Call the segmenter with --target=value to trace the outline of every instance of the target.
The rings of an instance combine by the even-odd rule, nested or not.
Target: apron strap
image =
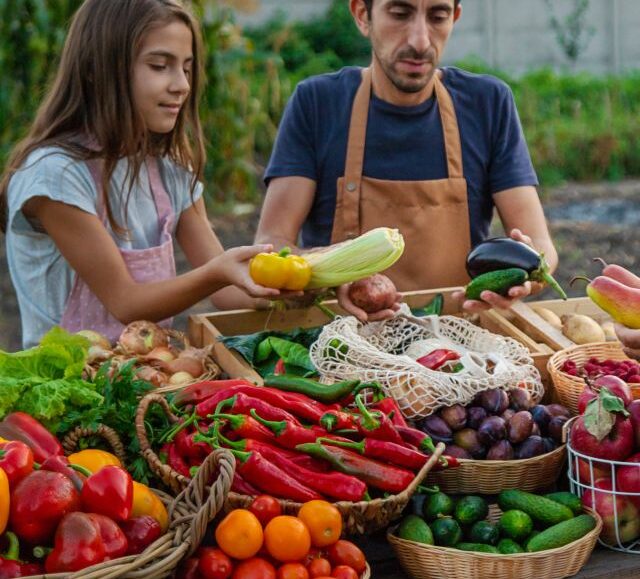
[[[459,128],[452,98],[437,74],[435,76],[435,93],[440,114],[446,153],[449,178],[463,178],[462,152]]]

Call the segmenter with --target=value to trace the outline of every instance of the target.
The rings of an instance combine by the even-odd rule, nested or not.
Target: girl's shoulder
[[[85,162],[72,157],[70,153],[61,147],[50,146],[37,148],[29,154],[12,178],[12,182],[21,180],[32,181],[36,180],[47,183],[55,183],[67,179],[79,178],[84,180],[91,176]]]

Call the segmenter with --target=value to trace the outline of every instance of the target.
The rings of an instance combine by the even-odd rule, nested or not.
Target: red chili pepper
[[[323,415],[319,421],[320,425],[326,429],[329,432],[342,429],[352,429],[357,427],[353,414],[341,410],[331,410]]]
[[[104,515],[118,521],[122,521],[128,519],[131,513],[133,505],[133,482],[129,473],[121,467],[109,465],[102,468],[86,480],[81,493],[81,498],[83,506],[87,511]]]
[[[237,462],[237,469],[243,478],[263,492],[278,498],[288,499],[299,502],[306,502],[310,500],[321,499],[322,497],[314,491],[296,480],[287,473],[270,462],[256,451],[244,452],[232,450]]]
[[[276,375],[283,375],[287,373],[285,363],[284,361],[281,357],[277,362],[274,367],[273,374]]]
[[[251,416],[243,414],[234,415],[232,414],[221,413],[209,415],[212,419],[224,419],[231,428],[235,434],[241,438],[251,438],[268,442],[274,440],[274,433],[268,428],[262,424],[256,419]]]
[[[375,402],[372,406],[372,408],[380,411],[389,417],[393,425],[397,427],[398,426],[407,427],[408,425],[396,401],[390,397],[385,397],[380,400]]]
[[[460,464],[457,458],[447,455],[441,455],[439,462],[434,465],[433,470],[437,471],[450,468],[457,468]]]
[[[354,452],[334,446],[329,446],[318,442],[299,445],[298,450],[308,453],[317,458],[327,460],[336,471],[355,476],[369,485],[392,493],[398,493],[406,489],[413,479],[415,474],[407,470],[364,457]]]
[[[357,394],[355,400],[359,413],[355,417],[356,425],[359,431],[363,436],[393,442],[402,446],[403,441],[400,435],[391,421],[384,413],[380,412],[373,413],[368,410],[361,399],[361,394]]]
[[[435,446],[430,436],[419,430],[408,426],[406,427],[396,426],[396,430],[400,435],[403,441],[415,447],[424,452],[431,454],[435,451]]]
[[[33,453],[29,447],[24,443],[20,441],[10,441],[0,443],[0,467],[5,471],[11,489],[21,480],[33,471],[34,460]]]
[[[43,573],[43,569],[41,565],[33,563],[24,563],[19,560],[19,541],[15,533],[7,531],[3,536],[7,538],[8,544],[7,550],[0,556],[0,579],[9,579],[29,576]]]
[[[40,470],[31,473],[21,480],[11,492],[10,503],[10,528],[22,539],[33,544],[43,544],[48,542],[52,537],[59,522],[66,513],[80,509],[81,504],[80,495],[69,478],[60,473]]]
[[[162,529],[159,522],[150,515],[144,515],[133,517],[119,524],[126,538],[128,545],[127,554],[130,555],[142,553],[146,548],[162,535]]]
[[[46,557],[45,568],[47,573],[74,572],[104,561],[106,556],[106,552],[98,524],[90,514],[79,512],[73,512],[66,515],[59,524],[55,535],[54,550]]]
[[[30,447],[37,462],[42,462],[51,455],[60,455],[64,454],[62,446],[55,436],[51,433],[39,422],[29,415],[23,412],[14,412],[7,415],[0,423],[0,436],[8,440],[20,440]]]
[[[174,442],[163,445],[161,449],[161,454],[165,454],[167,459],[167,465],[184,477],[190,478],[189,465],[179,452],[175,442]]]
[[[436,370],[442,367],[446,362],[460,359],[460,354],[456,351],[448,349],[435,349],[426,355],[417,359],[418,363],[427,368],[432,370]]]
[[[228,409],[228,413],[239,414],[250,414],[252,409],[256,411],[267,420],[272,420],[277,421],[284,420],[296,424],[300,424],[298,420],[291,414],[285,410],[271,405],[257,398],[238,393],[232,397],[221,402],[216,409],[217,414],[223,409]]]
[[[351,450],[367,457],[381,460],[416,471],[421,469],[427,461],[429,457],[420,451],[410,448],[404,445],[399,445],[395,443],[371,438],[366,438],[358,442],[342,442],[333,440],[326,438],[322,438],[317,441],[322,442]]]
[[[194,461],[201,463],[208,455],[211,451],[210,447],[204,443],[195,441],[194,438],[198,432],[187,432],[186,430],[182,430],[175,435],[175,444],[180,454],[191,462]]]
[[[338,472],[332,472],[322,473],[308,469],[292,461],[287,455],[289,451],[264,444],[260,448],[260,454],[267,460],[288,474],[299,482],[324,495],[338,500],[355,501],[362,501],[366,495],[367,488],[365,483],[355,477]],[[225,446],[237,450],[241,450],[243,446],[242,442],[232,442],[224,439]]]
[[[55,455],[49,457],[40,465],[40,469],[46,471],[57,472],[62,474],[71,480],[75,488],[80,492],[84,484],[85,479],[93,474],[90,471],[79,465],[71,465],[67,457],[63,456]]]
[[[183,406],[189,404],[197,404],[221,391],[226,390],[234,386],[244,385],[255,387],[255,385],[244,379],[230,379],[226,380],[210,380],[198,382],[187,386],[178,391],[173,398],[173,403],[177,406]]]
[[[236,471],[232,482],[231,490],[237,493],[249,496],[256,496],[260,494],[260,492],[257,488],[250,484]]]
[[[90,513],[90,517],[98,526],[105,551],[106,560],[116,559],[125,555],[128,551],[128,540],[122,529],[118,525],[115,521],[108,517],[100,514]]]

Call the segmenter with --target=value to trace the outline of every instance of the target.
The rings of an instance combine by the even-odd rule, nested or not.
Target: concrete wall
[[[568,69],[570,65],[562,50],[550,25],[551,12],[544,0],[463,0],[463,16],[456,25],[445,56],[447,63],[476,55],[492,66],[515,74],[546,65],[559,69]],[[638,38],[640,26],[640,0],[590,0],[587,26],[595,30],[587,48],[580,56],[575,69],[598,73],[619,72],[640,67],[640,42]],[[238,14],[238,21],[244,24],[254,25],[269,18],[278,10],[283,10],[290,19],[310,18],[325,11],[332,0],[260,0],[260,8],[252,14]],[[554,12],[561,22],[574,6],[574,0],[553,0]]]

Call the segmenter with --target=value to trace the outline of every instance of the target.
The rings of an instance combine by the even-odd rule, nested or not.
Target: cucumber
[[[466,551],[472,551],[476,552],[496,554],[500,554],[500,551],[494,546],[481,543],[474,543],[462,542],[455,545],[455,548]]]
[[[472,279],[465,289],[465,296],[469,299],[480,300],[480,294],[486,290],[494,292],[504,296],[508,295],[508,291],[512,286],[522,285],[529,277],[526,270],[518,268],[509,268],[507,269],[493,271],[482,274]]]
[[[433,534],[425,520],[416,515],[408,515],[400,523],[397,533],[400,538],[425,544],[432,545],[434,544]]]
[[[510,554],[525,553],[524,549],[516,542],[514,540],[507,538],[502,538],[498,543],[497,548],[500,553],[505,554]]]
[[[469,495],[461,498],[456,504],[454,512],[455,519],[462,525],[471,525],[476,522],[485,519],[488,514],[488,504],[486,500],[479,496]]]
[[[530,515],[520,510],[514,510],[509,510],[503,513],[499,521],[499,527],[505,536],[514,540],[519,541],[525,539],[533,531],[533,522]]]
[[[561,522],[543,531],[530,540],[527,545],[527,552],[533,552],[547,550],[561,547],[579,539],[584,536],[596,527],[596,519],[590,515],[584,514],[571,519]]]
[[[583,508],[581,500],[578,496],[570,492],[563,491],[565,492],[556,492],[544,495],[544,497],[564,505],[570,508],[575,515],[579,515],[583,513]]]
[[[461,541],[462,537],[462,530],[457,521],[450,517],[443,517],[436,520],[430,525],[432,532],[435,544],[441,546],[445,546],[450,547]]]
[[[498,499],[498,504],[503,511],[514,510],[512,509],[520,510],[526,513],[535,520],[548,525],[554,525],[563,521],[574,518],[574,514],[569,507],[547,498],[523,491],[513,489],[500,492]]]
[[[444,493],[440,492],[436,492],[426,497],[426,498],[423,504],[423,509],[422,513],[425,519],[430,522],[441,516],[448,516],[452,514],[454,510],[454,504],[453,499]]]
[[[472,543],[481,543],[485,544],[496,545],[499,539],[499,528],[488,521],[479,521],[474,523],[469,532],[469,538]]]

